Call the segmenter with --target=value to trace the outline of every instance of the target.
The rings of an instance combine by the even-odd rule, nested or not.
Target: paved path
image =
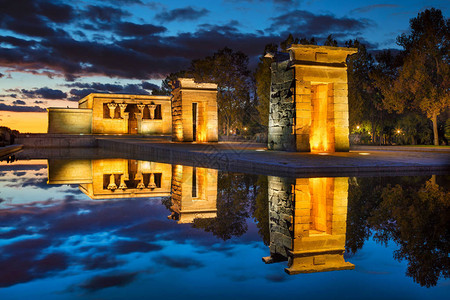
[[[391,151],[380,148],[361,148],[344,153],[307,153],[272,151],[267,151],[264,144],[234,142],[226,142],[197,144],[150,140],[143,138],[136,139],[124,138],[98,138],[98,146],[110,156],[112,152],[120,157],[175,163],[207,167],[231,171],[280,176],[347,176],[358,175],[393,174],[397,175],[402,174],[442,173],[450,174],[450,151],[425,151],[421,149],[416,151]]]

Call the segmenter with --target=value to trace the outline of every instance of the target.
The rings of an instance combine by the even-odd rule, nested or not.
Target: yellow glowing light
[[[370,153],[367,153],[364,152],[360,153],[357,154],[361,155],[370,155]]]
[[[244,131],[247,131],[247,127],[244,127]]]
[[[254,151],[265,151],[265,149],[257,149]]]
[[[328,86],[321,84],[316,86],[315,86],[313,95],[312,99],[313,107],[312,117],[313,121],[311,127],[310,144],[311,148],[311,152],[333,151],[329,144],[329,138],[327,129],[328,127],[328,117],[327,113],[328,109],[327,105],[328,97]]]
[[[230,130],[230,133],[233,133],[233,130]]]
[[[323,152],[317,154],[321,155],[329,155],[329,153]]]
[[[398,135],[400,133],[402,132],[399,130],[397,130]]]

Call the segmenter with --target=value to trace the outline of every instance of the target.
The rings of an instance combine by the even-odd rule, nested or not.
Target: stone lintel
[[[344,68],[347,56],[358,52],[357,48],[337,47],[324,46],[310,45],[306,45],[294,44],[288,49],[290,52],[290,61],[301,61],[300,65],[307,61],[311,62],[331,64],[344,64]]]

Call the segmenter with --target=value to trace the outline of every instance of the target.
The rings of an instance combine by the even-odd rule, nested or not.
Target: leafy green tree
[[[437,117],[440,113],[449,107],[450,93],[450,74],[449,59],[450,23],[449,19],[444,18],[440,10],[432,8],[419,13],[417,17],[410,20],[411,33],[403,34],[397,38],[397,43],[404,48],[404,65],[398,70],[398,75],[390,82],[385,79],[377,81],[377,86],[383,93],[383,103],[385,108],[401,113],[406,110],[413,109],[425,113],[433,124],[434,145],[439,145]]]

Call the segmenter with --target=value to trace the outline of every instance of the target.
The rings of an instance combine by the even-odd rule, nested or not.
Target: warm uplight
[[[230,133],[233,133],[233,130],[230,130]]]
[[[366,153],[362,152],[363,153],[357,153],[360,155],[370,155],[370,153]]]
[[[247,127],[244,127],[244,131],[247,131]]]
[[[312,101],[313,105],[313,110],[312,117],[313,121],[311,126],[311,130],[310,141],[311,152],[315,152],[334,151],[334,147],[330,146],[329,139],[331,136],[328,131],[331,124],[328,123],[328,108],[327,104],[328,86],[326,85],[320,84],[313,87],[312,91],[313,91]]]
[[[402,132],[399,130],[397,130],[397,133],[400,134]]]
[[[360,128],[359,124],[358,126],[355,127],[359,130]]]
[[[265,149],[258,149],[254,150],[259,152],[260,151],[265,151]]]
[[[329,153],[323,152],[317,154],[321,155],[329,155]]]

